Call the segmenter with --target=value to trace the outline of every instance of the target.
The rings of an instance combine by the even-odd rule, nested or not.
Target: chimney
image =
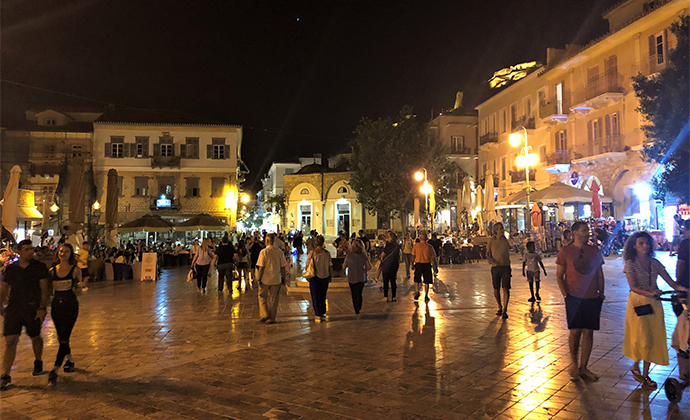
[[[454,109],[458,109],[462,107],[463,97],[463,92],[458,91],[456,94]]]
[[[566,50],[549,47],[547,49],[547,58],[546,63],[547,67],[552,65],[556,63],[562,57]]]

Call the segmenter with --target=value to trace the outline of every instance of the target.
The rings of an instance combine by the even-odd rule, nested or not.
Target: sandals
[[[657,383],[647,376],[646,375],[643,379],[643,386],[644,386],[655,389],[657,388]]]
[[[638,382],[642,383],[644,382],[644,378],[641,373],[639,369],[639,367],[635,366],[631,369],[631,373],[634,379]]]

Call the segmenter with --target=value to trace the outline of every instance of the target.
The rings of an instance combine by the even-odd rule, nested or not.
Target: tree
[[[267,195],[264,203],[267,208],[271,208],[272,212],[276,213],[280,216],[281,220],[281,224],[285,225],[285,218],[287,206],[287,198],[285,192],[280,194],[272,195]]]
[[[413,115],[411,107],[404,107],[395,120],[389,118],[374,120],[364,117],[354,131],[355,137],[349,169],[352,173],[350,184],[357,193],[358,199],[367,210],[400,218],[410,213],[413,208],[413,200],[418,191],[419,183],[413,180],[413,173],[422,168],[426,168],[429,180],[435,188],[438,206],[445,206],[449,197],[454,195],[451,186],[453,173],[461,172],[459,179],[464,178],[464,172],[456,165],[448,160],[442,145],[433,144],[429,137],[426,124]]]
[[[666,67],[658,73],[649,77],[639,74],[633,78],[633,87],[640,104],[638,111],[649,121],[642,128],[650,143],[644,147],[644,155],[647,160],[665,165],[663,172],[656,176],[654,182],[659,197],[669,193],[686,203],[690,202],[690,180],[689,163],[690,151],[689,124],[690,116],[689,53],[690,46],[688,36],[690,19],[687,15],[672,24],[670,29],[677,41],[677,46],[669,52]]]

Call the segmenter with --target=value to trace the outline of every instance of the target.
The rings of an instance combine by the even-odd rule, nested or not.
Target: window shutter
[[[602,135],[603,119],[604,118],[599,118],[598,121],[599,121],[598,128],[598,133],[596,133],[597,137],[601,139]]]
[[[110,158],[112,155],[112,147],[110,142],[106,143],[105,144],[105,156],[106,158]]]
[[[593,131],[593,127],[592,120],[591,120],[587,122],[587,136],[588,142],[589,144],[593,143],[593,136],[594,138]]]
[[[224,157],[225,159],[229,159],[230,157],[230,145],[224,145]]]
[[[149,156],[149,140],[147,139],[142,142],[143,144],[143,156],[144,158],[148,158]]]
[[[130,144],[128,143],[124,143],[123,146],[123,156],[124,158],[128,158],[131,157],[131,153]]]
[[[159,157],[161,155],[160,148],[160,144],[154,144],[154,149],[153,153],[155,157]]]
[[[211,145],[207,145],[207,159],[212,159],[213,157],[213,146]]]
[[[180,156],[182,159],[186,158],[186,151],[187,145],[185,144],[181,144],[180,147]]]
[[[664,64],[667,64],[669,59],[669,43],[668,30],[664,28],[663,35],[663,42],[664,60]]]
[[[606,115],[605,118],[605,134],[606,136],[610,136],[611,134],[611,119],[610,115]]]
[[[649,72],[650,74],[655,72],[656,62],[656,49],[655,36],[653,35],[649,37]]]

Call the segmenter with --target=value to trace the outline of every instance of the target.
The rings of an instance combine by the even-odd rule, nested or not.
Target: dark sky
[[[2,79],[115,104],[141,108],[174,109],[245,127],[242,155],[252,171],[245,188],[259,190],[259,179],[273,161],[320,152],[327,154],[343,149],[362,115],[375,118],[396,114],[405,104],[411,105],[422,118],[453,105],[455,91],[465,91],[466,102],[475,105],[486,92],[486,81],[496,69],[526,61],[544,61],[546,46],[562,47],[567,43],[585,43],[607,30],[601,13],[616,0],[427,1],[229,0],[220,1],[130,0],[3,0],[1,6],[1,65]],[[50,93],[2,82],[2,125],[7,127],[23,117],[25,108],[46,105],[99,106],[103,104]]]

